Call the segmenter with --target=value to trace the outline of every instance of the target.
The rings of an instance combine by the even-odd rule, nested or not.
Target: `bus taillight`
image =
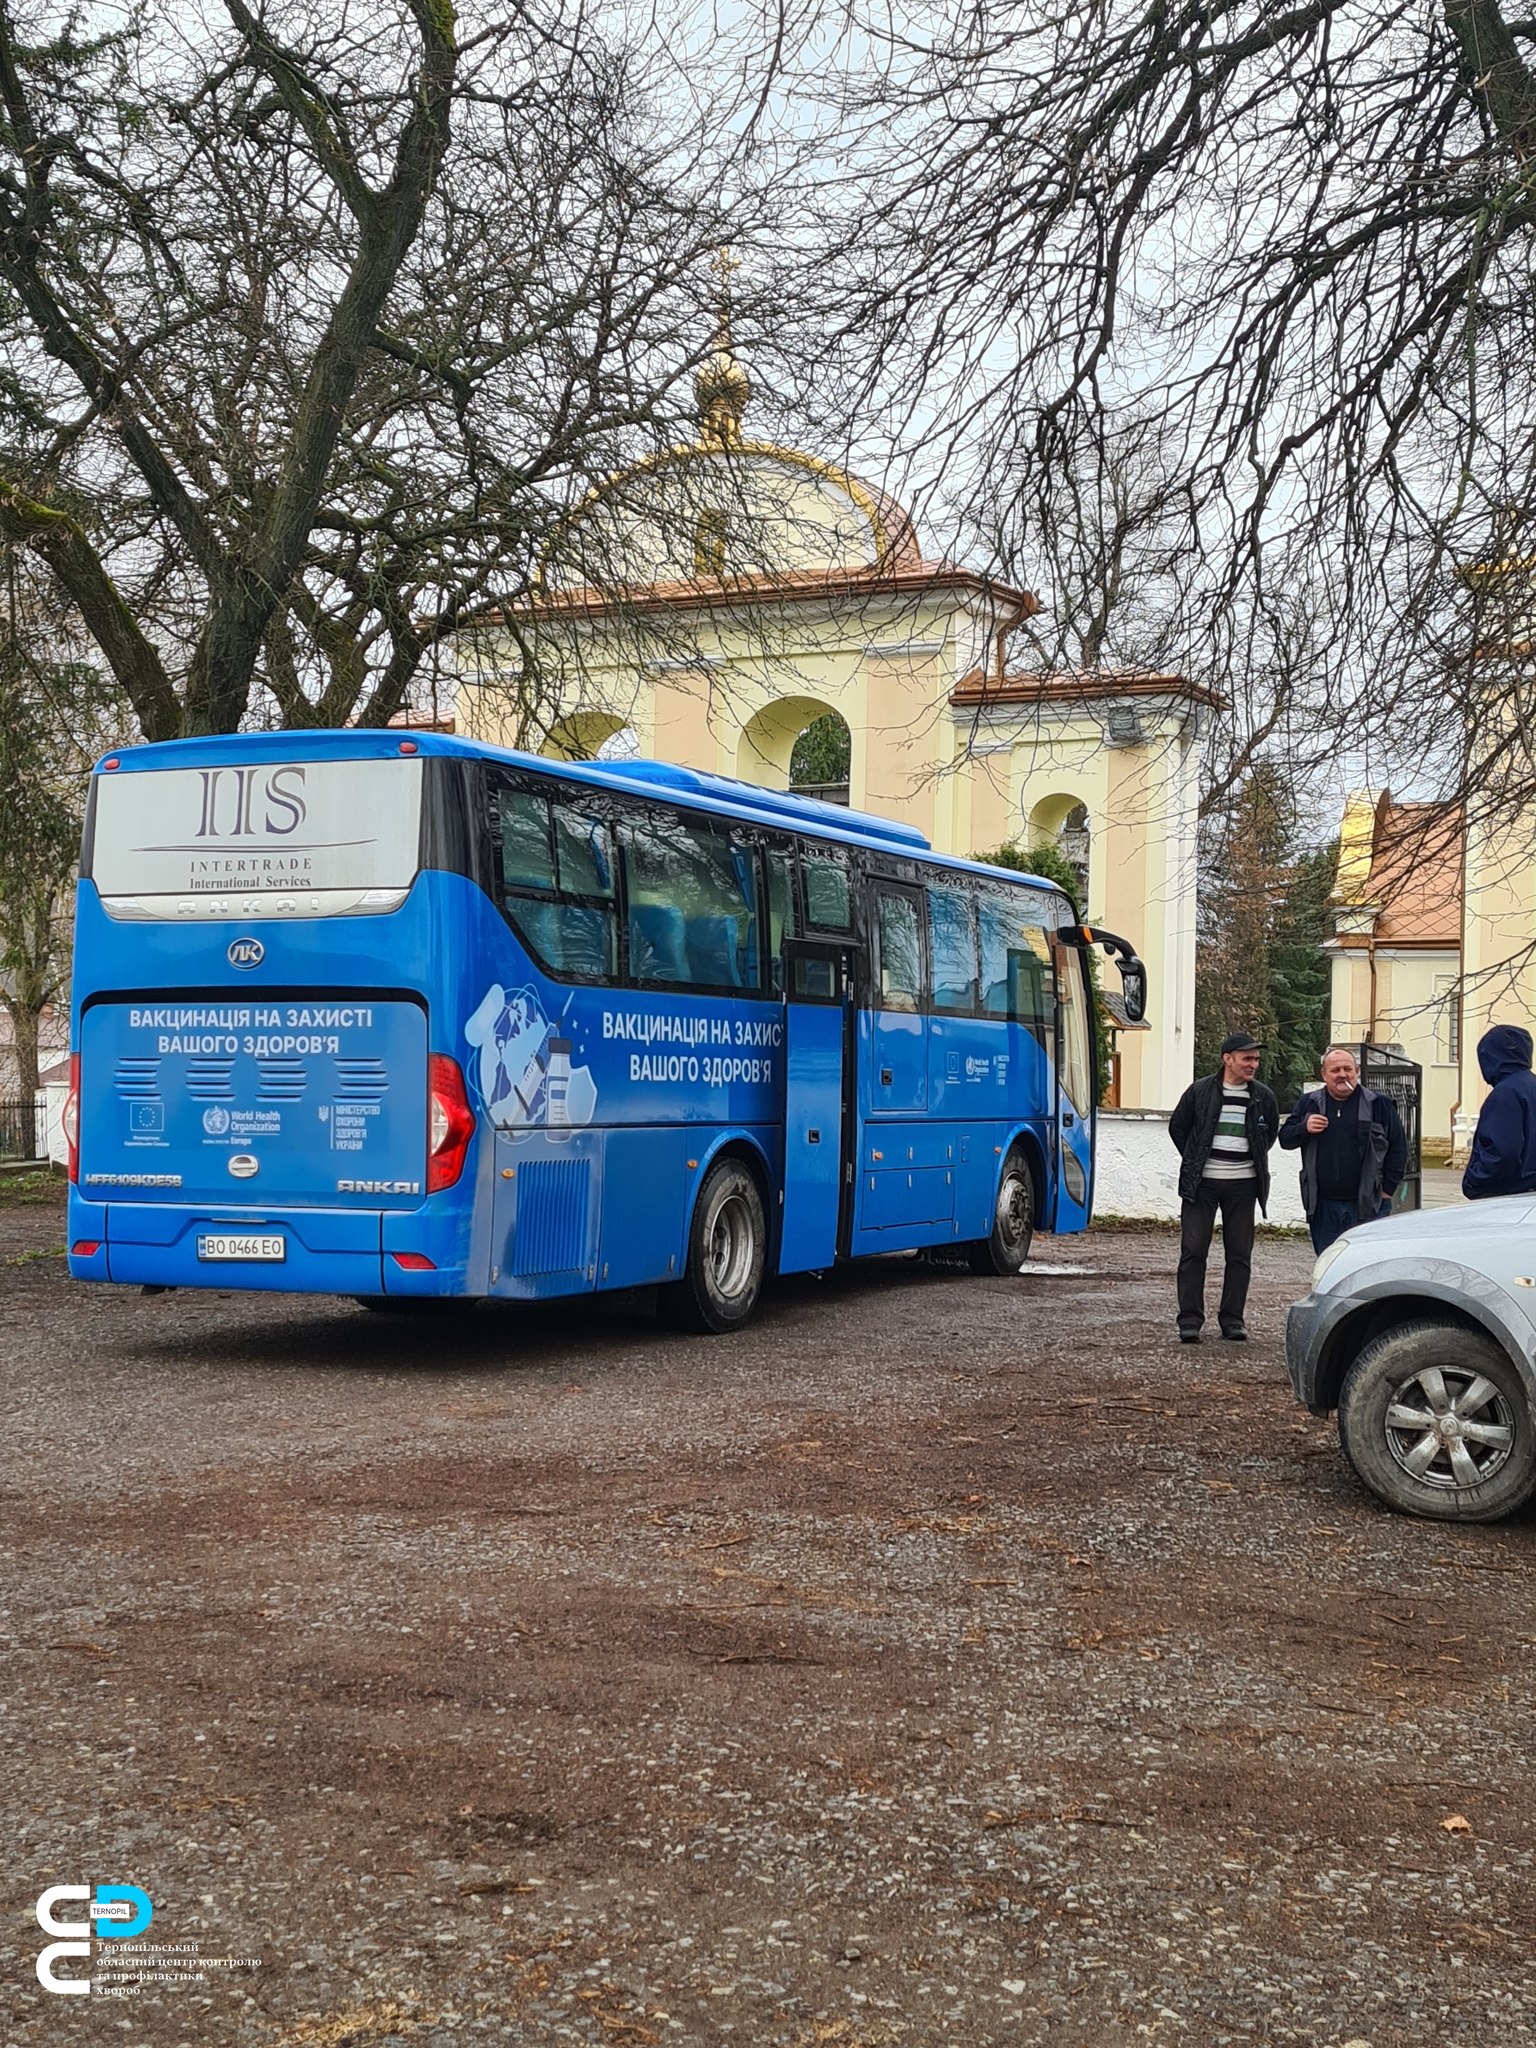
[[[61,1117],[61,1125],[67,1146],[68,1178],[71,1183],[78,1183],[79,1153],[78,1147],[80,1114],[80,1057],[78,1052],[71,1055],[68,1090]]]
[[[469,1141],[475,1130],[475,1119],[468,1100],[463,1074],[455,1061],[444,1054],[429,1055],[430,1124],[427,1193],[434,1193],[455,1185],[462,1172]]]

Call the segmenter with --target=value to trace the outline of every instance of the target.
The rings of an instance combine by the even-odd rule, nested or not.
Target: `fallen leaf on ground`
[[[1464,1815],[1454,1814],[1441,1821],[1440,1826],[1444,1832],[1459,1834],[1471,1834],[1473,1830],[1470,1822]]]

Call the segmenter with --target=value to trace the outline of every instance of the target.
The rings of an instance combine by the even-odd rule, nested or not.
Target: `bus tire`
[[[1001,1278],[1018,1275],[1028,1256],[1035,1223],[1035,1195],[1033,1178],[1027,1154],[1017,1145],[1008,1154],[999,1177],[992,1229],[987,1238],[975,1241],[967,1249],[972,1272]]]
[[[766,1269],[768,1232],[762,1194],[756,1177],[739,1158],[727,1157],[716,1161],[708,1170],[693,1209],[684,1278],[666,1292],[665,1305],[677,1326],[696,1332],[722,1334],[744,1327],[757,1308]]]

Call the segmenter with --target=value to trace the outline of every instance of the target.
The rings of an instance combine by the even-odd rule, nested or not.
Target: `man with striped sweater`
[[[1278,1106],[1273,1092],[1256,1078],[1262,1044],[1247,1032],[1230,1033],[1222,1046],[1220,1071],[1195,1081],[1181,1098],[1170,1119],[1170,1136],[1180,1152],[1181,1250],[1177,1280],[1178,1326],[1181,1342],[1198,1343],[1205,1316],[1205,1282],[1209,1249],[1218,1210],[1222,1220],[1224,1272],[1218,1315],[1221,1336],[1228,1341],[1246,1341],[1245,1313],[1257,1210],[1266,1210],[1270,1182],[1268,1156],[1279,1130]]]

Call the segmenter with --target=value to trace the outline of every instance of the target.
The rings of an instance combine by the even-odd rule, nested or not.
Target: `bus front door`
[[[1092,1213],[1095,1134],[1095,1022],[1085,953],[1052,940],[1056,982],[1056,1115],[1057,1165],[1055,1205],[1050,1227],[1058,1233],[1084,1230]]]
[[[844,1239],[846,1205],[851,1196],[852,1141],[849,1096],[852,1065],[850,1042],[854,983],[854,947],[836,942],[785,939],[784,1167],[779,1272],[788,1274],[831,1266]]]

